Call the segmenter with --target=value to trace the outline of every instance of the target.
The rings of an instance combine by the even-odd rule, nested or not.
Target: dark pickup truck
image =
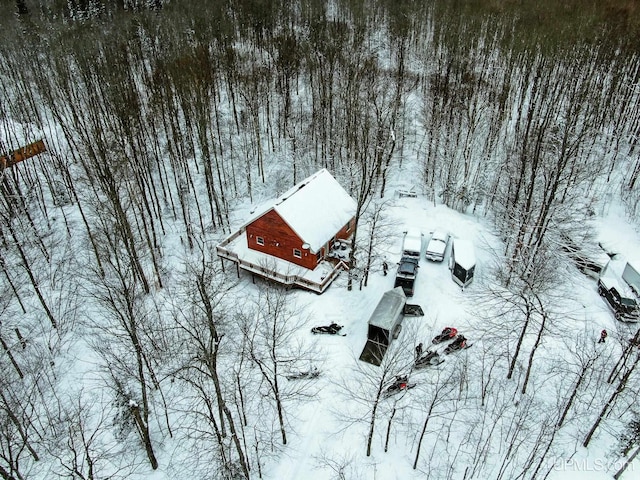
[[[407,297],[413,296],[414,292],[415,282],[417,275],[419,259],[415,257],[403,256],[399,262],[395,280],[394,287],[401,287]]]

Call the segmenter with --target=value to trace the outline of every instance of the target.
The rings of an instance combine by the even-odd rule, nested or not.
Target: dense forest
[[[173,454],[193,478],[257,478],[287,440],[286,404],[308,394],[279,385],[281,359],[304,358],[308,351],[289,352],[285,342],[296,312],[277,287],[240,303],[230,292],[238,281],[233,272],[223,272],[214,245],[241,220],[234,216],[237,205],[274,196],[325,166],[357,200],[359,225],[353,238],[352,275],[369,262],[357,261],[381,200],[394,196],[390,181],[402,177],[433,202],[488,218],[503,243],[496,283],[485,304],[518,320],[508,360],[485,357],[482,362],[505,365],[482,379],[483,390],[499,375],[513,376],[525,337],[534,336],[533,353],[553,316],[558,246],[561,235],[589,239],[588,220],[610,201],[623,201],[630,219],[640,216],[640,10],[637,1],[357,0],[119,0],[18,0],[0,5],[0,155],[42,138],[48,152],[3,169],[0,185],[0,368],[0,478],[124,478],[159,467],[158,445],[172,439],[185,450]],[[499,441],[521,446],[505,450],[480,433],[465,478],[490,478],[481,465],[493,447],[504,456],[497,478],[543,478],[542,467],[574,409],[582,401],[601,413],[579,430],[585,447],[616,406],[627,415],[608,427],[621,439],[623,456],[639,453],[640,435],[631,406],[640,385],[633,375],[640,356],[627,347],[618,361],[580,352],[567,368],[559,419],[542,422],[538,431],[514,428]],[[87,353],[85,366],[69,364],[69,351]],[[521,416],[534,415],[534,401],[512,407]],[[70,369],[84,371],[84,383],[65,377]],[[585,386],[601,381],[603,386],[585,400]],[[524,456],[525,437],[535,440],[537,446]],[[532,352],[521,392],[525,393],[534,356]],[[267,391],[256,397],[257,384]]]

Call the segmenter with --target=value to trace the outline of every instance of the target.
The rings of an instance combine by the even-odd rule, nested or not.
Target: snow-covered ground
[[[313,313],[308,327],[335,322],[343,324],[347,337],[312,337],[327,359],[321,367],[323,374],[318,381],[321,385],[317,399],[306,406],[293,426],[296,436],[269,478],[290,478],[327,479],[330,468],[323,464],[322,457],[351,459],[345,478],[422,478],[422,474],[411,469],[411,462],[406,456],[406,442],[397,438],[392,452],[384,453],[380,442],[384,440],[380,435],[376,436],[372,458],[365,458],[366,423],[348,426],[336,415],[349,400],[341,393],[342,385],[349,382],[349,373],[366,343],[368,319],[384,292],[394,287],[395,268],[391,268],[385,277],[381,270],[372,273],[368,286],[359,291],[357,285],[350,293],[346,288],[345,273],[321,297],[301,291],[295,294],[301,303],[307,303]],[[422,254],[414,296],[408,299],[409,303],[422,305],[426,316],[404,319],[401,337],[415,331],[418,335],[412,344],[422,342],[426,345],[444,326],[453,325],[466,332],[472,309],[468,293],[477,286],[473,282],[464,293],[452,280],[446,261],[439,263],[427,261]],[[459,214],[443,206],[433,207],[423,197],[399,199],[388,213],[398,220],[398,231],[394,242],[388,245],[388,262],[393,267],[400,258],[402,243],[402,232],[409,228],[419,229],[429,239],[429,233],[436,229],[449,230],[454,237],[467,238],[478,244],[478,264],[476,280],[480,281],[483,274],[482,263],[488,256],[480,246],[492,241],[491,235],[472,217]],[[418,382],[427,380],[430,372],[426,371],[415,375]],[[380,422],[380,431],[384,431],[383,418]]]
[[[361,409],[362,421],[349,423],[342,414],[353,409],[346,391],[357,378],[352,373],[366,340],[368,319],[383,293],[393,287],[395,262],[400,258],[403,231],[409,228],[420,229],[425,235],[425,245],[431,231],[437,229],[448,230],[454,239],[463,238],[474,242],[477,261],[475,280],[464,291],[452,281],[447,262],[433,263],[422,257],[414,296],[407,301],[423,306],[425,317],[405,318],[398,343],[408,350],[406,356],[411,357],[413,346],[420,342],[429,345],[431,338],[446,326],[454,326],[478,346],[462,352],[438,368],[441,373],[461,362],[479,362],[483,348],[492,349],[492,341],[478,325],[483,324],[475,302],[490,282],[491,266],[500,250],[500,243],[483,218],[456,212],[419,197],[396,199],[386,212],[398,221],[397,234],[384,245],[385,257],[391,266],[387,277],[379,270],[372,272],[367,288],[347,291],[345,273],[321,296],[302,291],[291,292],[292,301],[305,305],[310,320],[299,333],[300,337],[314,343],[323,356],[319,366],[322,373],[316,382],[317,396],[311,401],[290,411],[289,421],[293,433],[278,460],[266,469],[265,478],[277,479],[373,478],[380,479],[426,478],[424,469],[412,470],[417,437],[407,435],[407,428],[391,429],[389,452],[384,450],[388,405],[381,408],[370,458],[365,456],[366,436],[368,432],[367,411]],[[617,322],[597,293],[595,280],[583,276],[572,266],[568,266],[566,281],[568,288],[574,292],[581,310],[564,323],[573,332],[597,339],[603,327],[610,332],[611,339],[607,346],[617,355],[616,339],[629,334],[631,326]],[[601,441],[594,441],[588,450],[578,447],[582,439],[578,433],[572,441],[573,454],[562,457],[549,457],[544,472],[550,471],[550,480],[579,479],[597,480],[610,478],[620,465],[616,457],[611,455],[608,435],[603,433]],[[625,252],[635,251],[640,243],[640,234],[626,221],[622,211],[609,208],[608,216],[597,224],[599,238]],[[431,384],[438,372],[428,369],[412,373],[412,379],[419,385],[398,401],[399,409],[427,392],[420,386]],[[344,325],[345,336],[314,336],[308,331],[312,326],[327,324],[334,321]],[[561,342],[552,339],[546,350],[561,358],[564,352]],[[626,479],[640,478],[640,462],[635,462],[621,478]],[[590,414],[583,419],[586,424],[594,419],[600,405],[594,405]],[[446,478],[434,470],[432,478]],[[406,422],[422,422],[420,417]],[[464,468],[457,468],[455,472],[464,472]],[[537,380],[536,387],[545,387]],[[517,382],[510,387],[517,391]],[[542,357],[539,364],[546,365]]]

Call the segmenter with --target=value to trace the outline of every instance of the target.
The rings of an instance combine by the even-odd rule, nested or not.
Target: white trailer
[[[406,295],[401,287],[397,287],[392,290],[385,292],[370,317],[368,328],[367,341],[360,357],[360,360],[379,366],[391,342],[399,335],[404,314],[406,301]]]
[[[453,240],[449,266],[454,281],[463,288],[472,282],[475,272],[476,261],[474,247],[470,241],[462,239],[455,239]]]

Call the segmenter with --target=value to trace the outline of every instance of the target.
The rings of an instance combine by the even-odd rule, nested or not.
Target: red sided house
[[[287,285],[296,285],[321,294],[345,265],[336,254],[336,249],[341,245],[339,241],[351,237],[355,219],[356,203],[325,168],[304,180],[282,195],[266,208],[261,210],[237,231],[222,241],[217,247],[218,256],[235,262],[239,268]],[[342,258],[347,258],[343,252]]]

